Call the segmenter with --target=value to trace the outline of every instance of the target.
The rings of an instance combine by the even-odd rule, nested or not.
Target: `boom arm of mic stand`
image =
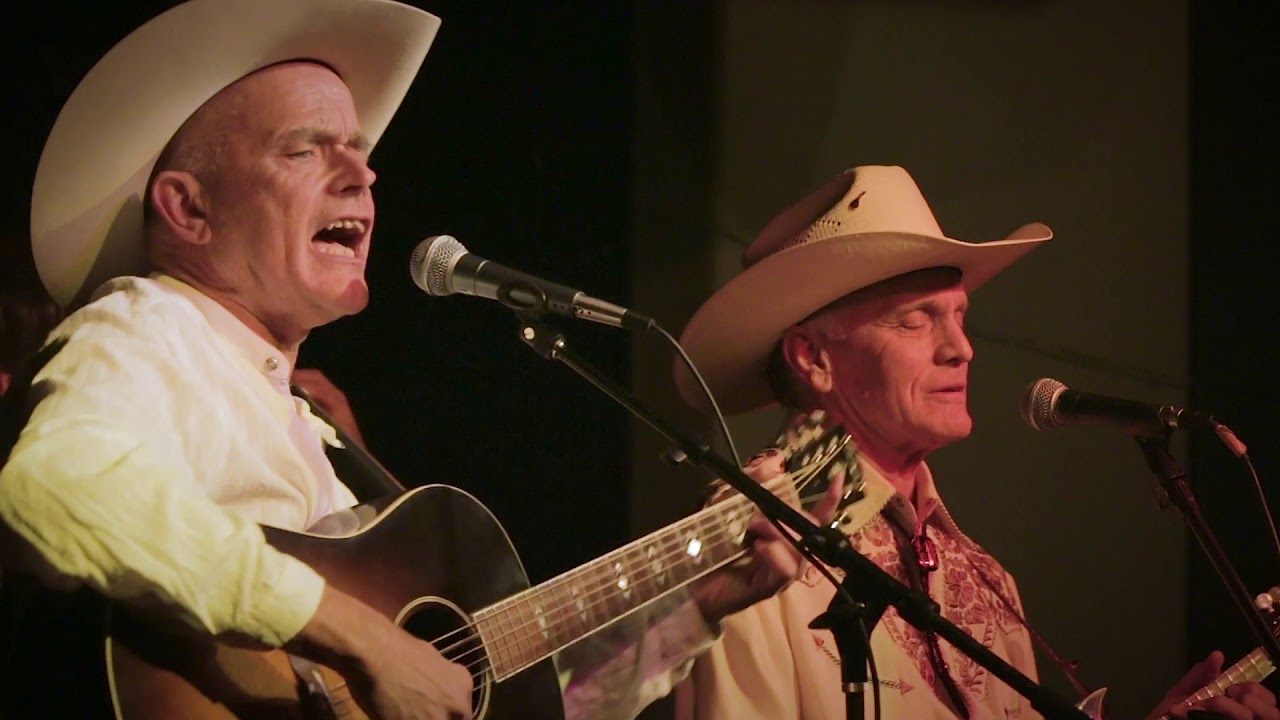
[[[577,357],[568,347],[562,334],[548,328],[539,318],[517,313],[521,320],[521,339],[543,357],[560,361],[639,418],[680,449],[691,461],[722,479],[751,500],[762,512],[796,532],[800,541],[822,562],[845,570],[847,578],[856,577],[864,592],[897,609],[902,618],[921,630],[932,631],[987,669],[1031,702],[1032,706],[1046,718],[1088,720],[1087,715],[1059,696],[1034,682],[940,615],[937,604],[928,597],[902,584],[852,548],[844,534],[837,529],[818,527],[801,513],[748,477],[740,468],[714,453],[705,442],[686,437],[657,417],[623,389]]]
[[[1171,502],[1178,507],[1186,523],[1215,569],[1229,595],[1236,604],[1254,636],[1273,663],[1280,663],[1280,645],[1251,601],[1249,594],[1216,537],[1201,514],[1198,504],[1186,480],[1186,476],[1169,451],[1169,437],[1167,433],[1162,437],[1135,437],[1152,472],[1160,479],[1162,489]]]

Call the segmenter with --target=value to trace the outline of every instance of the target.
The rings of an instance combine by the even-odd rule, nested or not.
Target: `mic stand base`
[[[841,583],[841,591],[834,596],[826,612],[814,619],[807,627],[814,629],[826,629],[832,632],[840,659],[843,689],[846,700],[846,719],[851,720],[861,720],[865,717],[866,696],[869,689],[875,695],[875,689],[868,680],[867,674],[870,655],[870,634],[887,608],[887,604],[881,601],[867,602],[857,599],[858,589],[849,574]]]

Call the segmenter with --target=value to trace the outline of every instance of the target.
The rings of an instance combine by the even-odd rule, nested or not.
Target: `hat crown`
[[[907,171],[899,166],[860,166],[848,170],[786,209],[764,228],[744,253],[744,266],[748,267],[771,255],[795,247],[836,237],[880,233],[894,233],[932,237],[945,237],[920,189]]]

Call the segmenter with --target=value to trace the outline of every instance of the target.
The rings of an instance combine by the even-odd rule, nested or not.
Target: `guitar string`
[[[510,654],[513,649],[521,657],[528,653],[517,645],[513,648],[508,642],[499,648],[498,643],[515,635],[527,636],[530,629],[536,626],[541,637],[548,635],[555,636],[556,628],[574,624],[572,620],[554,620],[545,626],[539,625],[539,617],[535,619],[505,628],[494,622],[495,628],[501,633],[485,639],[476,627],[479,623],[468,625],[451,632],[441,638],[475,629],[475,636],[466,637],[440,650],[444,654],[466,644],[480,640],[479,646],[469,649],[451,660],[459,663],[466,658],[465,667],[472,672],[473,678],[479,679],[485,672],[486,656],[472,660],[468,657],[479,652],[488,655],[505,651]],[[626,599],[624,594],[616,591],[618,578],[610,578],[609,582],[593,590],[589,595],[604,595],[576,611],[580,616],[607,604],[621,596],[629,606],[614,616],[628,614],[654,598],[637,603]],[[745,552],[741,545],[728,537],[711,540],[707,546],[713,550],[731,549],[738,551],[719,561],[714,561],[705,569],[659,593],[655,597],[671,592],[734,560],[739,555]],[[516,666],[523,669],[542,657],[555,653],[557,649],[545,651],[531,645],[530,649],[538,653],[538,659],[524,661]],[[663,572],[636,574],[635,583],[651,582]],[[572,605],[576,608],[576,602],[553,606],[546,615],[550,615]],[[684,545],[672,555],[688,557]],[[651,568],[651,559],[643,564]],[[476,666],[481,666],[479,672],[475,671]],[[519,604],[522,600],[510,604]],[[633,576],[627,576],[630,581]]]
[[[1261,682],[1276,670],[1276,666],[1271,662],[1262,648],[1256,648],[1224,672],[1201,688],[1192,695],[1178,703],[1175,707],[1189,707],[1197,703],[1223,694],[1228,687],[1243,682]],[[1172,720],[1173,716],[1170,712],[1166,712],[1158,720]],[[1273,622],[1272,634],[1280,638],[1280,627],[1275,627]],[[1231,676],[1236,673],[1240,673],[1238,679]],[[1223,684],[1224,678],[1228,682]]]
[[[486,639],[479,631],[476,623],[469,623],[437,639],[436,643],[455,635],[466,633],[465,637],[440,651],[447,652],[480,637],[481,645],[460,655],[455,661],[477,652],[484,653],[490,645],[497,651],[512,649],[507,642],[499,649],[497,644],[515,635],[526,635],[534,625],[545,635],[560,626],[569,624],[564,620],[553,620],[549,626],[544,624],[547,617],[581,601],[591,601],[578,612],[592,611],[620,597],[631,606],[624,609],[619,615],[630,613],[649,600],[637,604],[625,598],[625,594],[615,590],[621,577],[615,576],[609,578],[607,583],[600,583],[599,571],[608,565],[607,560],[619,558],[630,566],[635,567],[634,549],[622,548],[603,559],[552,581],[544,591],[549,590],[552,584],[562,586],[594,570],[595,579],[589,581],[590,591],[569,603],[551,606],[548,612],[524,622],[503,628],[498,620],[493,623],[499,634]],[[728,533],[724,538],[713,532],[720,529],[721,522],[728,516],[751,508],[750,500],[739,496],[722,502],[690,518],[666,534],[669,538],[677,536],[677,530],[685,530],[693,527],[713,538],[708,549],[718,551],[726,549],[741,551],[741,545],[730,538]],[[813,463],[792,473],[789,478],[784,476],[767,481],[766,486],[783,487],[788,481],[800,491],[806,489],[818,471],[825,467],[827,463]],[[733,560],[741,552],[731,552],[729,556],[719,561],[711,561],[708,567],[673,585],[670,589],[658,593],[657,597],[679,588]],[[492,612],[505,612],[529,601],[529,590],[488,608]],[[687,558],[687,546],[682,540],[664,560],[674,557]],[[627,578],[636,582],[652,582],[660,573],[645,574],[641,572]],[[652,568],[655,558],[645,558],[641,563],[641,571]],[[800,500],[803,505],[823,495],[810,495]],[[484,663],[484,657],[475,662]]]
[[[550,632],[570,624],[569,620],[553,620],[545,628],[539,625],[539,619],[545,620],[566,609],[573,613],[594,615],[603,607],[607,610],[608,604],[621,598],[627,605],[631,604],[616,585],[622,578],[610,573],[607,577],[598,571],[603,567],[593,566],[595,577],[586,579],[589,591],[567,602],[556,602],[541,617],[535,616],[528,620],[518,616],[514,624],[504,626],[496,617],[528,604],[528,597],[504,601],[503,607],[493,606],[493,614],[450,634],[472,630],[497,651],[510,650],[510,644],[502,642],[514,636],[527,635],[531,629]],[[704,557],[727,550],[741,549],[739,545],[728,538],[720,538],[718,532],[716,537],[709,537],[704,546]],[[656,584],[656,578],[663,573],[649,572],[652,562],[646,562],[644,568],[640,568],[632,575],[627,575],[629,587],[647,582]],[[675,549],[669,552],[661,559],[668,562],[677,559],[691,558],[683,542]],[[474,642],[474,637],[469,636],[440,650],[446,653],[468,642]],[[479,626],[488,624],[497,632],[486,638],[479,631]],[[673,590],[698,577],[703,573],[695,573],[687,580],[671,584]],[[712,569],[733,558],[729,557],[721,561],[709,561],[708,567]],[[485,650],[481,647],[472,649],[454,660],[459,661],[468,654]],[[702,528],[702,536],[717,528]],[[579,599],[584,603],[581,611],[576,610]],[[559,600],[559,595],[552,595],[554,599]]]
[[[750,501],[743,496],[729,498],[689,517],[665,531],[660,531],[658,536],[683,537],[686,530],[697,530],[695,538],[718,530],[722,522],[751,507]],[[627,546],[616,550],[589,564],[571,571],[549,581],[541,588],[530,588],[485,609],[493,613],[506,611],[518,604],[526,603],[535,590],[543,594],[555,586],[563,586],[588,574],[599,576],[601,569],[610,565],[610,561],[620,559],[629,564],[634,562],[628,555],[638,548]],[[612,592],[620,578],[615,576],[610,578],[608,583],[601,583],[598,577],[587,582],[594,587],[581,599],[593,601],[588,607],[593,609],[615,596]],[[688,557],[688,544],[681,540],[669,554],[660,558],[645,558],[645,564],[651,566],[654,560],[668,561],[672,558]],[[478,634],[475,623],[468,623],[431,641],[434,645],[460,634]],[[803,473],[807,467],[792,474],[790,479],[803,491],[811,480],[813,472]],[[517,633],[538,622],[536,617],[532,622],[528,622],[492,639],[497,640]],[[766,486],[783,487],[788,477],[782,476],[766,481]],[[438,649],[443,653],[471,640],[469,636],[452,645]],[[594,595],[607,594],[603,601],[595,602]],[[801,499],[802,504],[819,496],[806,496]],[[567,605],[552,606],[552,611],[561,609]],[[655,575],[643,577],[641,581],[652,579]],[[716,563],[717,567],[732,557]],[[719,544],[712,549],[723,549]],[[681,585],[691,581],[686,579]]]
[[[451,660],[465,666],[477,680],[484,675],[488,667],[492,665],[487,658],[497,653],[515,654],[523,658],[529,651],[522,648],[518,644],[503,643],[501,648],[497,647],[500,642],[514,636],[528,636],[530,630],[536,627],[540,638],[542,631],[553,634],[552,627],[556,625],[569,625],[568,621],[558,621],[543,629],[535,619],[509,628],[495,627],[501,632],[487,639],[476,630],[479,641],[478,646],[467,650]],[[611,583],[608,587],[602,588],[594,594],[604,596],[585,607],[590,610],[608,606],[611,600],[621,597],[621,593],[611,592],[610,588],[615,588],[616,584]],[[444,654],[469,642],[476,642],[477,638],[467,637],[440,651]],[[548,652],[539,650],[531,644],[530,648],[539,658],[555,653],[555,649]],[[614,614],[615,618],[638,608],[638,604]],[[701,574],[672,587],[672,591],[701,576]],[[636,582],[651,581],[658,574],[650,574]],[[518,662],[517,667],[526,667],[534,661]],[[738,543],[729,542],[721,543],[733,547],[738,547]],[[469,657],[478,653],[483,656],[473,659]],[[732,556],[723,562],[732,561]],[[624,598],[624,603],[632,604]]]
[[[523,591],[496,603],[482,611],[497,612],[528,601],[531,594],[546,593],[550,588],[569,584],[590,574],[599,575],[601,570],[617,563],[610,561],[621,560],[630,563],[636,550],[635,546],[625,546],[608,553],[599,559],[549,580],[540,587],[528,588]],[[729,498],[693,515],[664,530],[659,530],[657,539],[678,537],[685,538],[687,530],[695,530],[694,537],[699,537],[713,529],[717,529],[724,519],[748,509],[750,502],[743,496]],[[659,560],[667,560],[687,554],[687,543],[682,539],[676,550]],[[433,642],[441,642],[455,634],[465,633],[472,628],[469,623],[442,635]],[[603,589],[603,593],[611,591],[618,578],[613,578]],[[600,583],[597,579],[588,581],[592,585]],[[593,593],[598,592],[601,588],[593,588]],[[767,484],[775,483],[772,478]],[[645,559],[651,562],[655,559]]]
[[[1227,687],[1244,682],[1259,682],[1267,677],[1275,670],[1274,665],[1269,669],[1259,666],[1259,659],[1266,661],[1265,651],[1260,648],[1250,653],[1191,696],[1181,702],[1179,706],[1186,707],[1200,701],[1207,700],[1224,693]],[[1161,716],[1161,720],[1167,720],[1173,716],[1167,713]],[[1234,673],[1239,673],[1239,677],[1232,677]],[[1227,682],[1224,686],[1223,682],[1224,678]]]

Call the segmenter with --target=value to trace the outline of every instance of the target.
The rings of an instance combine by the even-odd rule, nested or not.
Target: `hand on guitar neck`
[[[384,720],[453,720],[471,717],[472,676],[469,670],[445,659],[433,645],[408,633],[379,612],[331,586],[327,586],[315,614],[299,634],[284,649],[338,670],[347,682],[356,701],[370,716]]]
[[[1147,720],[1158,720],[1164,718],[1186,718],[1193,720],[1201,713],[1206,713],[1215,718],[1228,718],[1232,720],[1280,720],[1280,712],[1277,708],[1275,695],[1256,682],[1241,682],[1228,685],[1217,694],[1189,705],[1185,702],[1199,689],[1219,677],[1223,669],[1224,655],[1219,651],[1214,651],[1206,658],[1192,667],[1167,693],[1163,700],[1149,716]]]
[[[693,585],[691,593],[704,618],[712,624],[759,601],[777,594],[801,574],[804,561],[776,527],[757,510],[749,524],[744,544],[747,553],[742,559],[710,575]],[[764,483],[786,472],[786,457],[783,452],[773,451],[760,454],[750,460],[744,470],[753,480]],[[824,497],[813,508],[810,518],[820,525],[831,522],[843,495],[843,472],[831,479]],[[794,485],[786,482],[777,493],[794,505],[799,504]]]
[[[1170,718],[1195,718],[1198,711],[1235,720],[1280,720],[1280,716],[1275,697],[1270,691],[1258,684],[1274,670],[1274,666],[1260,647],[1224,672],[1222,668],[1225,656],[1216,650],[1191,669],[1178,683],[1173,686],[1150,716],[1148,720],[1166,720]],[[1277,631],[1276,603],[1280,596],[1280,587],[1272,587],[1269,592],[1259,595],[1257,600],[1258,608],[1266,615],[1273,632]]]

